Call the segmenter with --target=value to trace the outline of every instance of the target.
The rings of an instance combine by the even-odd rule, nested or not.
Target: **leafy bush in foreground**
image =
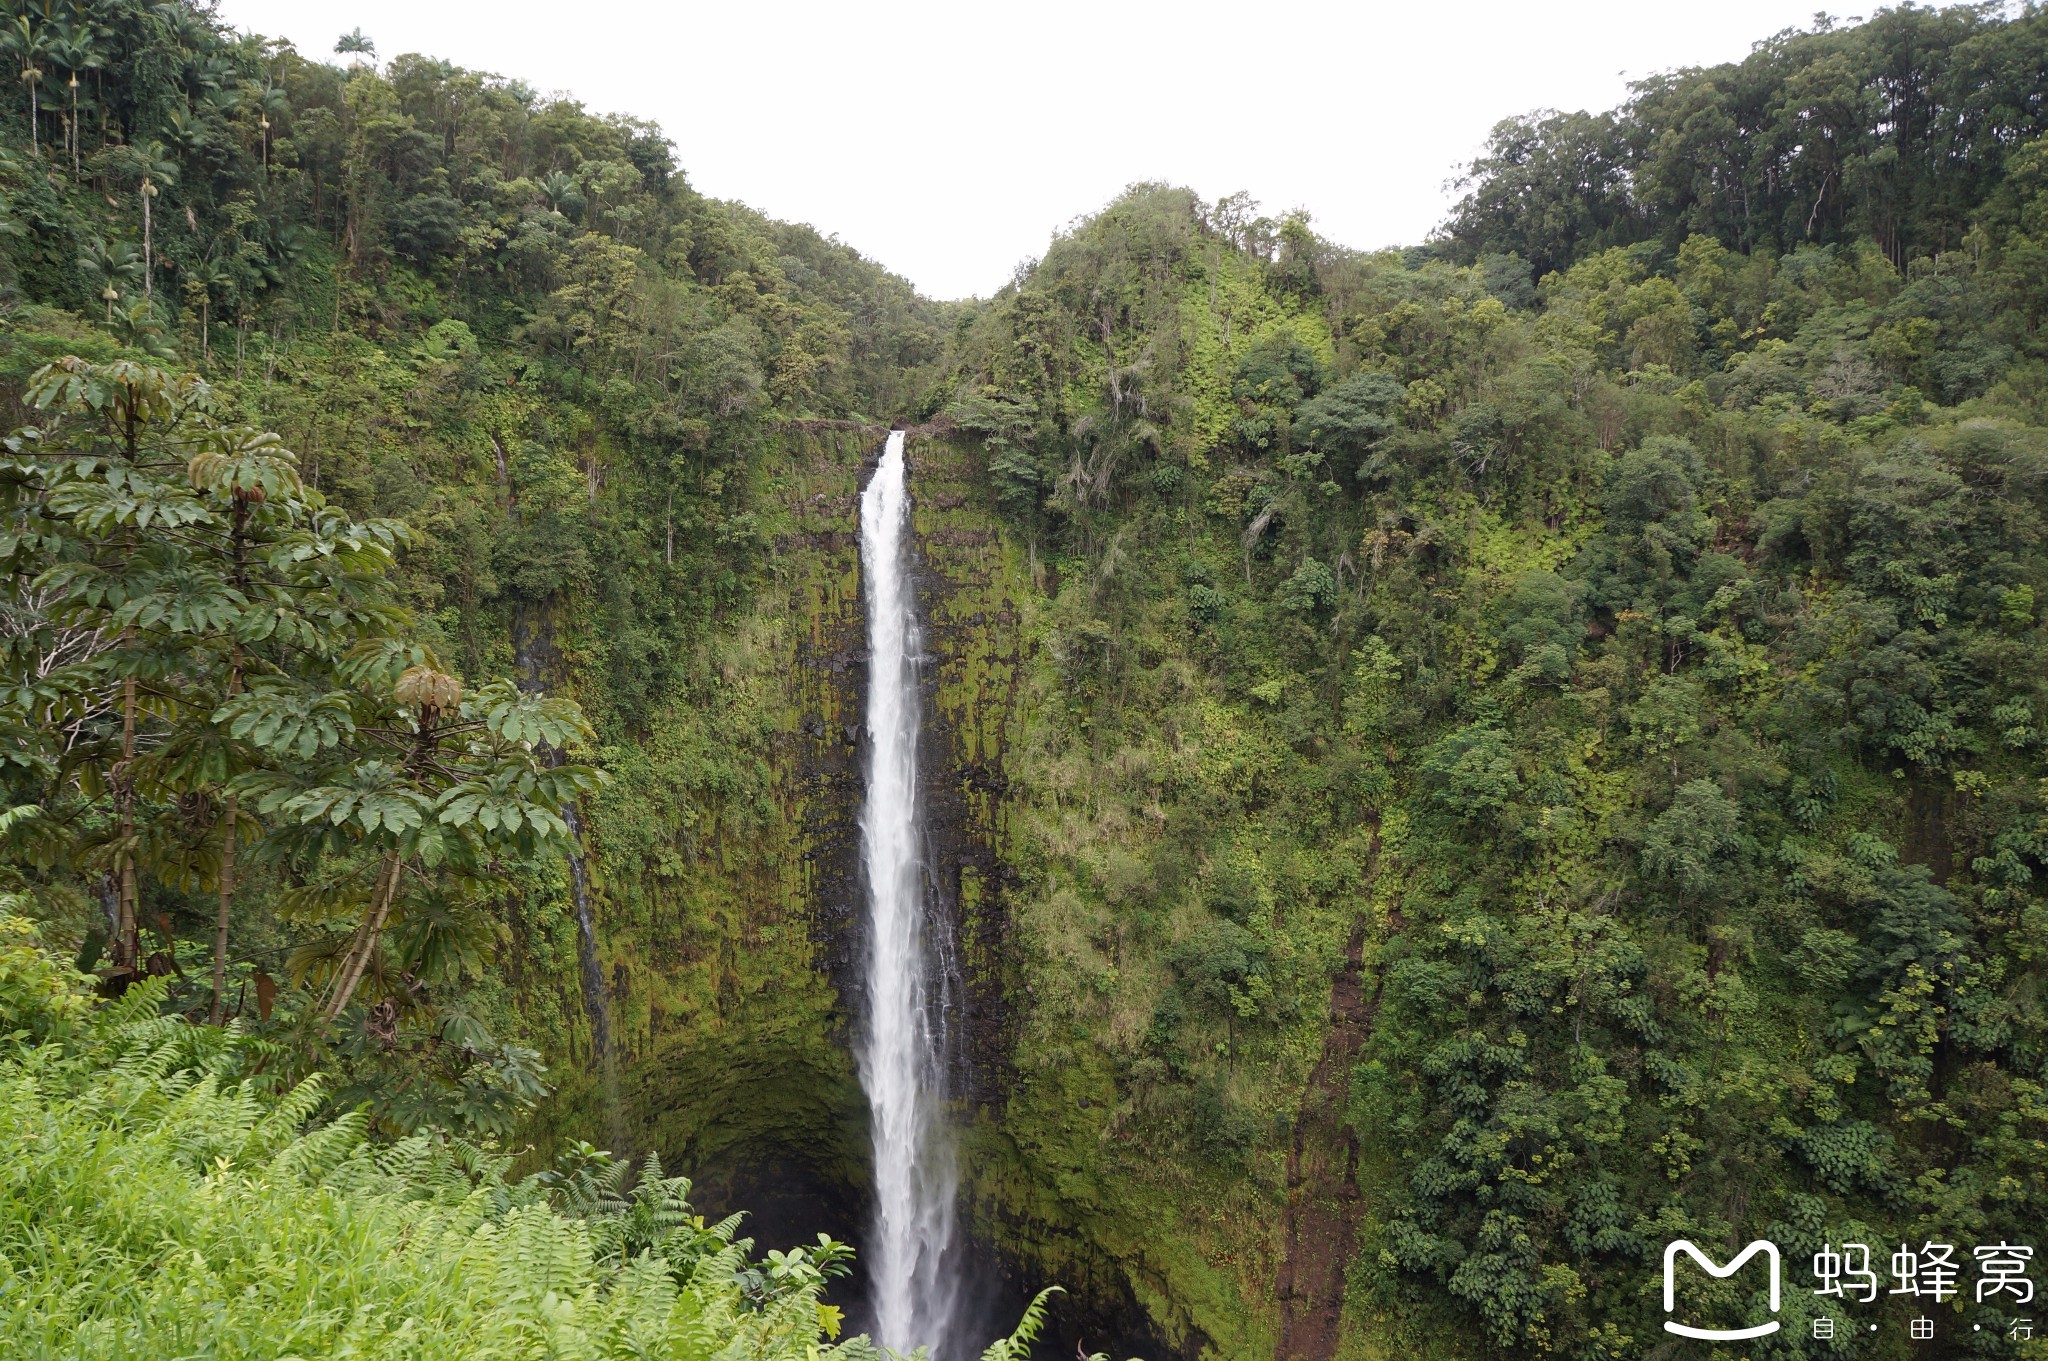
[[[0,896],[0,1144],[11,1152],[0,1168],[0,1354],[13,1361],[106,1357],[308,1361],[321,1357],[475,1361],[717,1358],[728,1361],[884,1361],[892,1355],[863,1336],[839,1342],[840,1310],[821,1301],[827,1279],[846,1274],[852,1250],[821,1235],[815,1245],[753,1258],[736,1215],[712,1225],[689,1209],[687,1178],[665,1176],[652,1156],[628,1191],[629,1168],[588,1144],[574,1144],[555,1169],[512,1181],[512,1159],[490,1148],[430,1131],[378,1146],[363,1111],[309,1124],[325,1094],[317,1076],[282,1091],[265,1070],[282,1052],[238,1028],[202,1026],[158,1013],[167,984],[155,978],[96,1008],[83,989],[88,980],[42,950],[31,925]],[[1019,1361],[1030,1354],[1053,1286],[1029,1304],[1014,1335],[991,1344],[984,1361]]]
[[[309,1126],[322,1091],[316,1078],[279,1093],[265,1075],[266,1046],[238,1032],[155,1015],[162,984],[155,980],[94,1011],[80,1004],[79,980],[39,950],[21,918],[0,914],[0,1142],[11,1151],[0,1170],[0,1351],[19,1361],[61,1357],[695,1358],[879,1357],[865,1338],[830,1346],[838,1312],[819,1302],[827,1276],[844,1272],[848,1249],[829,1241],[752,1261],[735,1219],[708,1226],[684,1202],[689,1183],[650,1164],[631,1193],[608,1155],[580,1146],[561,1169],[512,1181],[507,1156],[429,1133],[380,1147],[368,1143],[360,1113]]]

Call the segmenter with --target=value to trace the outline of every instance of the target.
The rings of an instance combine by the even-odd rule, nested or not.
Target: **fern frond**
[[[161,977],[151,977],[136,983],[115,999],[100,1006],[94,1016],[93,1030],[96,1036],[116,1035],[125,1028],[146,1019],[158,1019],[164,1000],[168,993],[169,980]]]
[[[271,1167],[276,1174],[309,1184],[317,1184],[342,1163],[364,1140],[367,1130],[367,1117],[362,1111],[344,1113],[327,1124],[309,1131],[282,1149],[271,1161]]]
[[[1044,1327],[1050,1299],[1054,1294],[1065,1293],[1059,1285],[1050,1285],[1041,1290],[1026,1307],[1011,1336],[993,1342],[983,1353],[982,1361],[1028,1361],[1033,1346]]]
[[[323,1075],[314,1072],[283,1094],[272,1099],[273,1104],[258,1126],[257,1132],[267,1145],[282,1138],[295,1137],[319,1108],[327,1093],[327,1085]]]

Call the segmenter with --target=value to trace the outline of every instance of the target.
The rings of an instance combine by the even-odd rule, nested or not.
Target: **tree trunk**
[[[394,899],[402,871],[402,861],[397,851],[388,852],[371,913],[353,945],[343,973],[337,982],[335,993],[323,1011],[326,1018],[333,1019],[345,1009],[359,984]]]
[[[134,827],[133,795],[131,766],[135,753],[137,717],[137,687],[135,677],[129,676],[123,684],[123,732],[121,774],[118,784],[120,823],[118,939],[115,948],[115,964],[134,969],[139,959],[139,925],[133,845]]]
[[[231,912],[236,886],[236,865],[238,798],[231,793],[225,797],[222,855],[218,879],[219,896],[213,954],[213,998],[208,1021],[219,1025],[223,1019],[228,946]],[[250,589],[247,568],[247,529],[250,501],[236,488],[230,531],[231,580],[246,595]],[[225,694],[230,701],[240,694],[245,660],[238,639],[230,644],[230,667]],[[206,304],[202,302],[202,343],[204,347]]]
[[[330,982],[317,1008],[318,1014],[324,1017],[338,992],[344,975],[348,972],[368,932],[372,913],[366,912],[352,936],[333,978]],[[381,895],[385,872],[385,868],[380,864],[372,898],[373,905]]]
[[[235,890],[236,822],[239,802],[233,794],[225,799],[224,815],[225,827],[219,879],[219,899],[214,938],[212,981],[213,998],[209,1013],[209,1023],[217,1025],[223,1021],[226,972],[231,908]]]

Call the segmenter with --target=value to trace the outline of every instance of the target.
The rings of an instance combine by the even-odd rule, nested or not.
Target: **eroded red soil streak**
[[[1359,1194],[1356,1182],[1358,1144],[1348,1119],[1350,1080],[1356,1055],[1370,1031],[1378,997],[1367,998],[1362,970],[1365,928],[1361,923],[1347,945],[1346,962],[1332,986],[1332,1023],[1322,1054],[1310,1078],[1295,1124],[1287,1168],[1286,1252],[1280,1269],[1277,1292],[1282,1312],[1282,1326],[1274,1361],[1329,1361],[1336,1354],[1346,1272],[1355,1241]]]

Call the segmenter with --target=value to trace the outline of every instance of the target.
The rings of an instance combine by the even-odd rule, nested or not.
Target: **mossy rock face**
[[[958,974],[964,986],[959,1015],[962,1028],[960,1091],[978,1108],[1004,1099],[1013,1035],[1004,887],[1009,871],[1002,856],[1005,801],[1009,788],[1004,762],[1016,709],[1029,586],[1018,545],[998,529],[971,457],[953,445],[919,438],[909,445],[918,589],[929,661],[923,675],[928,723],[922,746],[928,854],[942,909],[950,920]]]
[[[859,723],[865,674],[858,552],[858,482],[872,452],[860,438],[803,436],[789,438],[783,463],[763,479],[764,526],[770,533],[766,579],[748,611],[699,659],[715,678],[703,703],[670,711],[634,748],[607,754],[618,778],[587,810],[591,886],[615,1040],[616,1077],[608,1086],[584,1025],[578,1024],[540,1142],[564,1130],[611,1130],[630,1152],[659,1151],[669,1170],[694,1177],[707,1213],[748,1207],[742,1193],[761,1187],[749,1170],[777,1160],[853,1205],[867,1176],[866,1114],[847,1043],[849,994],[858,960]]]
[[[589,868],[618,1063],[608,1086],[576,994],[572,923],[550,954],[562,967],[551,1015],[575,1035],[538,1140],[610,1127],[632,1152],[659,1151],[668,1170],[693,1177],[705,1212],[750,1211],[747,1231],[774,1247],[824,1231],[858,1241],[865,1233],[871,1167],[866,1105],[851,1056],[861,1007],[862,905],[858,838],[867,662],[858,523],[860,487],[879,456],[879,433],[793,432],[764,488],[770,544],[765,585],[704,663],[720,678],[704,707],[674,712],[635,749],[612,754],[619,779],[589,810]],[[1116,1078],[1087,1045],[1076,1063],[1050,1072],[1022,1051],[1029,1004],[1010,905],[1018,882],[1016,747],[1025,734],[1066,715],[1033,711],[1031,676],[1046,598],[1023,540],[996,519],[978,452],[915,436],[909,444],[918,595],[926,633],[924,767],[928,854],[958,981],[956,1062],[973,1269],[991,1319],[1046,1282],[1067,1287],[1054,1318],[1064,1348],[1080,1341],[1153,1357],[1270,1352],[1271,1324],[1228,1263],[1256,1231],[1198,1212],[1173,1177],[1137,1176],[1102,1138]]]
[[[931,661],[927,671],[926,798],[932,862],[942,897],[954,915],[962,995],[966,1193],[973,1234],[991,1249],[998,1272],[1032,1290],[1056,1280],[1070,1292],[1054,1308],[1061,1344],[1155,1357],[1253,1354],[1272,1345],[1245,1316],[1232,1273],[1212,1271],[1182,1226],[1191,1207],[1119,1177],[1101,1139],[1115,1078],[1090,1059],[1055,1073],[1019,1071],[1027,1008],[1020,954],[1033,944],[1017,937],[1009,904],[1019,876],[1013,809],[1031,791],[1019,784],[1011,754],[1031,726],[1064,720],[1062,715],[1032,711],[1026,676],[1034,662],[1044,598],[1023,540],[991,512],[994,501],[977,452],[938,440],[913,439],[909,447],[921,600]]]
[[[815,1025],[756,1014],[714,1034],[677,1036],[635,1063],[620,1096],[667,1166],[684,1169],[694,1180],[693,1204],[713,1218],[741,1210],[748,1214],[746,1232],[764,1245],[782,1248],[813,1240],[818,1231],[856,1240],[862,1235],[870,1182],[869,1133],[865,1100],[842,1047],[821,1043]]]

